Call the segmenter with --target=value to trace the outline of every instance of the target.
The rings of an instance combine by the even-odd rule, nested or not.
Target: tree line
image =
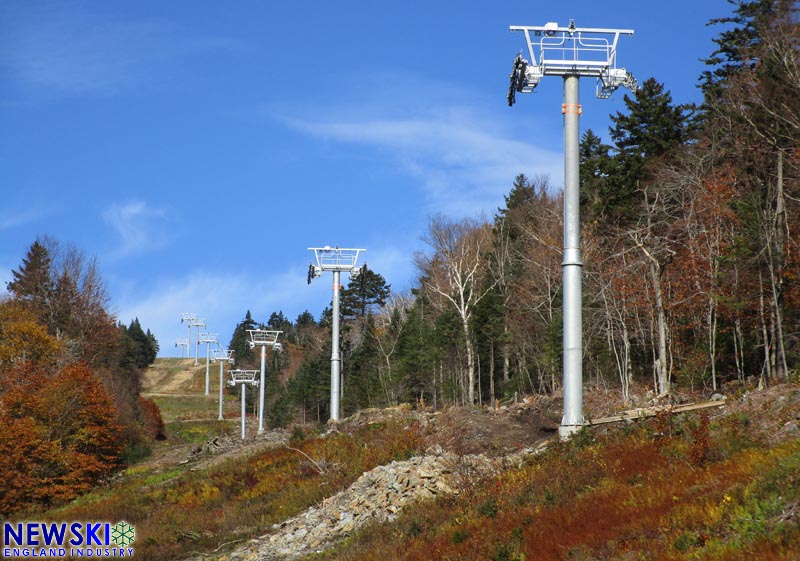
[[[137,318],[127,326],[117,322],[107,307],[107,295],[94,260],[87,259],[80,250],[46,238],[34,241],[7,286],[9,296],[0,301],[0,478],[0,514],[6,514],[33,505],[47,505],[77,497],[121,466],[147,454],[153,440],[164,438],[163,425],[157,405],[141,396],[141,369],[154,362],[160,346],[150,330],[144,331]]]
[[[714,391],[729,383],[763,386],[797,376],[800,359],[800,256],[796,228],[800,221],[800,28],[795,1],[734,1],[732,15],[709,22],[723,25],[699,82],[703,104],[676,104],[666,86],[652,77],[624,99],[625,110],[610,116],[609,143],[588,129],[579,143],[584,267],[584,383],[619,390],[626,401],[634,398],[631,387],[650,387],[654,395],[666,396],[682,390]],[[561,383],[562,323],[562,195],[545,176],[516,176],[503,205],[492,218],[431,217],[423,237],[428,249],[413,256],[419,278],[409,294],[393,294],[381,276],[369,270],[370,289],[352,281],[344,291],[353,301],[342,307],[344,411],[420,400],[433,405],[487,403],[522,393],[558,391]],[[306,349],[304,362],[285,392],[302,418],[327,419],[330,341],[325,329],[327,309],[317,324],[307,311],[291,328]]]

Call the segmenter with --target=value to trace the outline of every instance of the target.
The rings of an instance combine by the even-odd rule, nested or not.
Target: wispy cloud
[[[39,219],[47,213],[47,211],[40,208],[33,208],[19,211],[6,210],[0,211],[0,230],[5,230],[15,228],[35,221]]]
[[[168,22],[152,19],[126,20],[88,11],[67,2],[49,3],[25,2],[17,4],[8,4],[0,9],[0,33],[3,37],[0,52],[0,70],[18,82],[54,94],[83,95],[111,95],[134,85],[140,86],[146,83],[153,66],[199,51],[225,44],[228,40],[220,38],[193,38],[184,36]]]
[[[419,180],[424,193],[426,210],[464,216],[494,210],[507,192],[515,175],[521,172],[533,176],[538,174],[549,175],[557,182],[562,173],[562,153],[539,147],[520,138],[519,128],[496,110],[496,100],[487,101],[460,88],[448,88],[441,84],[404,79],[391,82],[411,83],[413,91],[371,91],[373,95],[356,109],[351,106],[329,106],[313,115],[303,112],[303,116],[284,110],[279,117],[290,129],[305,135],[323,140],[370,147],[387,161],[387,169],[394,168]]]
[[[149,207],[146,203],[138,201],[120,205],[113,205],[102,213],[103,219],[118,233],[120,240],[119,245],[108,255],[109,259],[114,260],[158,249],[166,245],[168,239],[163,228],[164,210]]]

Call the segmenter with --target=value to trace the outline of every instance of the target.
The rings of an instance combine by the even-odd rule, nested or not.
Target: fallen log
[[[663,413],[670,414],[699,410],[708,408],[724,406],[726,401],[711,401],[698,403],[641,408],[625,411],[618,415],[586,420],[585,425],[592,426],[623,421],[628,421],[656,416]]]

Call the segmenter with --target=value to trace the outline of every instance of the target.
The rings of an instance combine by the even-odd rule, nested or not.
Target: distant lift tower
[[[200,328],[206,329],[207,327],[206,323],[204,318],[195,318],[190,321],[189,325],[196,327],[195,352],[195,359],[194,364],[195,366],[199,364],[198,360],[199,348],[201,343],[200,338]]]
[[[257,346],[261,347],[261,367],[260,372],[259,395],[258,428],[258,434],[264,433],[264,410],[265,388],[266,356],[266,349],[269,345],[274,351],[280,351],[282,347],[277,340],[282,331],[274,330],[248,330],[250,337],[249,345],[252,350]]]
[[[187,347],[187,358],[190,358],[191,331],[193,324],[191,323],[197,320],[196,314],[192,313],[183,313],[181,317],[181,323],[187,323],[187,337],[186,341]]]
[[[175,347],[180,347],[181,359],[184,355],[183,352],[186,347],[186,352],[187,358],[189,355],[189,343],[190,345],[189,339],[181,338],[175,340]]]
[[[199,336],[201,327],[205,329],[206,325],[204,318],[197,318],[195,314],[191,313],[183,313],[182,316],[181,323],[186,323],[188,327],[188,338],[191,342],[191,328],[195,326],[196,330],[195,357],[195,365],[198,365],[198,348],[200,344]],[[187,353],[187,358],[189,358],[188,351]]]
[[[234,361],[233,356],[234,350],[218,348],[213,351],[212,360],[219,363],[219,411],[218,420],[223,420],[223,400],[224,378],[224,363],[233,364]]]
[[[246,427],[245,423],[246,415],[246,386],[251,385],[258,386],[260,381],[256,379],[257,370],[249,370],[235,369],[229,371],[231,378],[227,384],[232,387],[240,386],[241,390],[241,436],[242,440],[246,440]]]
[[[218,345],[217,334],[204,332],[199,334],[199,343],[206,343],[206,365],[205,388],[205,395],[209,395],[210,391],[210,376],[209,372],[210,354],[210,345],[213,343]]]
[[[310,263],[308,273],[308,284],[314,277],[320,277],[324,271],[333,271],[332,343],[331,374],[330,420],[338,421],[341,392],[341,363],[339,345],[339,304],[341,287],[340,282],[340,273],[345,272],[350,274],[351,279],[357,278],[366,267],[358,268],[356,264],[360,253],[366,251],[365,249],[349,249],[326,246],[322,248],[307,248],[314,251],[316,264]]]
[[[584,425],[582,390],[582,261],[580,249],[579,174],[579,120],[582,110],[579,100],[579,77],[592,77],[597,79],[596,96],[602,99],[608,98],[620,85],[635,91],[638,85],[632,74],[616,66],[617,45],[620,35],[633,36],[634,30],[623,29],[576,28],[572,19],[567,27],[561,27],[554,21],[541,26],[511,26],[510,30],[524,32],[531,62],[518,55],[514,62],[507,99],[510,106],[514,104],[516,93],[531,93],[543,76],[561,76],[564,82],[564,101],[563,105],[565,165],[564,180],[564,249],[562,266],[563,276],[563,377],[564,413],[559,432],[562,439],[567,439]]]

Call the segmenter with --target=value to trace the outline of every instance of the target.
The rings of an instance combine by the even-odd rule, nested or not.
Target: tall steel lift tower
[[[261,435],[264,431],[264,410],[265,388],[266,358],[266,349],[269,345],[274,351],[281,351],[282,345],[277,340],[282,331],[257,329],[258,330],[248,330],[250,337],[248,344],[251,349],[257,346],[261,347],[261,366],[260,371],[259,394],[258,428],[257,433]]]
[[[312,262],[309,266],[307,281],[310,285],[313,278],[321,276],[323,271],[333,271],[332,337],[331,378],[330,419],[337,422],[340,418],[339,409],[341,394],[341,362],[339,344],[339,308],[341,287],[340,282],[340,276],[342,272],[350,273],[351,279],[355,279],[365,270],[366,265],[362,268],[357,268],[356,263],[360,253],[366,251],[365,249],[349,249],[326,246],[322,248],[307,248],[315,253],[316,265]]]
[[[206,364],[205,387],[205,395],[209,395],[210,391],[210,347],[211,343],[218,344],[217,333],[210,333],[204,332],[199,334],[199,343],[206,343]]]
[[[638,85],[631,73],[616,66],[617,45],[620,35],[632,36],[635,31],[627,29],[577,28],[571,19],[568,26],[562,27],[555,22],[549,22],[542,26],[511,26],[510,30],[524,32],[531,63],[518,54],[514,62],[507,99],[509,106],[514,105],[516,93],[531,93],[543,76],[561,76],[564,83],[564,99],[563,103],[565,164],[564,179],[564,247],[562,266],[563,276],[563,377],[564,413],[559,430],[562,439],[568,438],[584,425],[582,390],[582,262],[580,247],[579,174],[579,120],[582,110],[579,100],[579,77],[593,77],[597,81],[596,96],[606,100],[620,85],[635,91]]]

